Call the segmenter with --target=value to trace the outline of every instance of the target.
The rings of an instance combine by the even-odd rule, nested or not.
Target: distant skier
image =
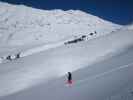
[[[20,54],[19,52],[16,56],[16,60],[18,58],[20,58]]]
[[[6,59],[11,61],[12,60],[10,55],[6,57]]]
[[[73,73],[69,72],[68,73],[67,79],[68,77],[67,83],[71,85],[72,83],[72,74]]]

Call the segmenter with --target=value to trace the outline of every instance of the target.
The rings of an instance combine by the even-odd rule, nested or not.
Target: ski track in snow
[[[131,64],[124,65],[110,70],[97,75],[95,75],[91,77],[89,77],[85,79],[76,81],[76,83],[74,83],[74,86],[81,85],[79,84],[84,83],[89,80],[99,78],[104,76],[108,74],[119,70],[123,70],[125,68],[132,67],[133,65],[133,63],[129,63]]]
[[[62,43],[50,44],[52,45],[48,44],[50,45],[45,45],[43,46],[30,49],[21,53],[21,57],[29,56],[30,55],[41,52],[42,51],[44,51],[50,49],[55,48],[64,44],[63,41]]]

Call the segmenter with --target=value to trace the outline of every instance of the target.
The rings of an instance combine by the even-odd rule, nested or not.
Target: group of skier
[[[20,53],[19,53],[15,55],[15,58],[11,58],[13,57],[10,55],[7,56],[6,59],[11,61],[11,60],[20,58]]]

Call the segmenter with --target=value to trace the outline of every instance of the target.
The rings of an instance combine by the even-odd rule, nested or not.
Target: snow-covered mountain
[[[57,9],[53,10],[42,10],[24,6],[25,5],[14,5],[6,3],[0,2],[0,100],[35,100],[39,98],[39,100],[45,100],[43,99],[52,100],[69,100],[86,100],[90,99],[97,100],[124,100],[123,96],[130,98],[127,100],[132,100],[132,86],[133,80],[132,76],[133,68],[133,24],[125,27],[104,20],[98,17],[89,14],[79,10],[71,10],[65,11]],[[66,76],[65,76],[68,71],[72,72],[73,76],[74,83],[72,87],[67,87],[65,83],[66,81]],[[18,58],[16,58],[16,54],[20,54]]]
[[[14,5],[6,3],[0,2],[0,45],[3,46],[14,46],[30,44],[51,43],[59,41],[70,38],[71,37],[83,34],[88,34],[96,31],[98,36],[110,33],[110,32],[120,28],[122,26],[111,23],[95,16],[89,14],[79,10],[71,10],[65,11],[56,9],[51,11],[47,10],[43,10],[27,7],[23,5]],[[92,38],[94,37],[90,37],[88,38]]]

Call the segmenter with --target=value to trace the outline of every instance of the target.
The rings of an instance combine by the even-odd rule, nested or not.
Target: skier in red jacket
[[[67,82],[68,84],[72,84],[72,73],[70,72],[68,72],[68,77],[66,78],[68,78]]]

